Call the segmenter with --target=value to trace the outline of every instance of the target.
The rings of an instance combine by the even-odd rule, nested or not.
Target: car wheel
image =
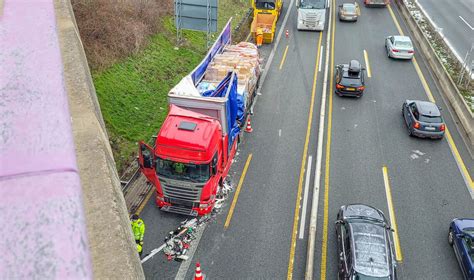
[[[414,137],[414,135],[411,129],[412,128],[408,128],[408,134],[410,137]]]
[[[454,240],[454,234],[451,228],[450,229],[448,235],[448,241],[449,245],[453,246]]]
[[[387,47],[386,50],[388,59],[389,58],[391,58],[390,53]]]

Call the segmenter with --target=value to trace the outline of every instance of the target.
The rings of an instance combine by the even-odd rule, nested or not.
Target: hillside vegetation
[[[166,96],[170,89],[199,63],[206,52],[205,32],[183,31],[183,43],[176,49],[176,31],[173,20],[173,2],[168,0],[142,1],[131,0],[117,1],[101,0],[97,1],[73,0],[74,10],[92,73],[103,116],[106,124],[119,175],[137,154],[137,141],[142,140],[149,141],[151,137],[157,133],[167,113],[168,108]],[[219,0],[218,21],[219,31],[231,16],[234,28],[243,17],[249,8],[249,0]]]

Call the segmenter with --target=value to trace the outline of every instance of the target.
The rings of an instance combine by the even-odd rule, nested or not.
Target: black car
[[[416,136],[425,138],[442,139],[445,133],[445,124],[443,118],[437,105],[431,102],[415,100],[406,100],[402,107],[402,113],[406,124],[408,128],[408,132],[410,136]]]
[[[338,254],[339,258],[338,273],[338,279],[351,280],[359,279],[384,280],[389,280],[397,279],[396,274],[396,264],[391,237],[391,229],[383,213],[379,210],[373,207],[362,204],[351,204],[342,206],[337,216],[336,227]]]
[[[454,252],[460,266],[465,280],[474,280],[474,219],[464,218],[458,218],[453,220],[450,224],[448,236],[448,241],[451,246],[453,246]]]
[[[365,89],[365,68],[362,67],[359,61],[355,60],[351,60],[349,64],[340,64],[336,66],[335,83],[335,93],[340,96],[350,96],[361,97]]]

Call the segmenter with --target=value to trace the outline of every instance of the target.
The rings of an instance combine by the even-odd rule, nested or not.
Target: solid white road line
[[[320,58],[319,61],[320,61],[319,66],[318,72],[321,72],[322,67],[322,63],[321,63],[323,55],[324,47],[325,46],[321,46]]]
[[[312,155],[309,155],[308,159],[308,163],[306,173],[305,185],[304,192],[303,200],[302,213],[300,224],[299,236],[299,240],[304,238],[304,232],[306,215],[307,201],[309,186],[311,175]]]
[[[442,31],[437,31],[443,39],[448,46],[452,51],[458,60],[459,61],[462,63],[463,63],[463,59],[462,58],[451,43],[450,42],[441,32]],[[415,1],[425,17],[426,17],[436,30],[442,30],[442,28],[439,28],[435,22],[434,22],[426,11],[418,0],[415,0]],[[468,70],[469,72],[469,70],[466,66],[466,70]]]
[[[323,148],[323,144],[325,125],[326,99],[328,83],[329,55],[332,24],[332,10],[334,7],[330,6],[329,13],[328,29],[326,41],[326,49],[325,68],[320,113],[320,119],[318,131],[317,157],[316,164],[314,183],[309,230],[305,275],[305,279],[309,280],[313,279],[314,263],[314,256],[317,221],[317,215],[319,200],[321,177],[321,171]]]
[[[472,30],[474,30],[474,27],[473,27],[461,16],[458,17]]]

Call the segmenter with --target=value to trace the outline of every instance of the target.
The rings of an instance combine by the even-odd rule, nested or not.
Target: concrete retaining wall
[[[402,0],[396,0],[395,2],[399,9],[400,13],[410,29],[414,40],[418,48],[426,59],[426,60],[440,87],[441,93],[449,102],[460,121],[461,126],[467,136],[469,142],[472,148],[474,145],[474,116],[467,105],[447,71],[418,24],[413,18]]]
[[[132,234],[127,210],[110,145],[86,58],[75,20],[70,1],[66,0],[54,0],[61,52],[64,68],[64,79],[69,101],[77,160],[84,197],[84,203],[87,225],[87,230],[92,260],[94,279],[144,279],[144,274],[138,256]]]

